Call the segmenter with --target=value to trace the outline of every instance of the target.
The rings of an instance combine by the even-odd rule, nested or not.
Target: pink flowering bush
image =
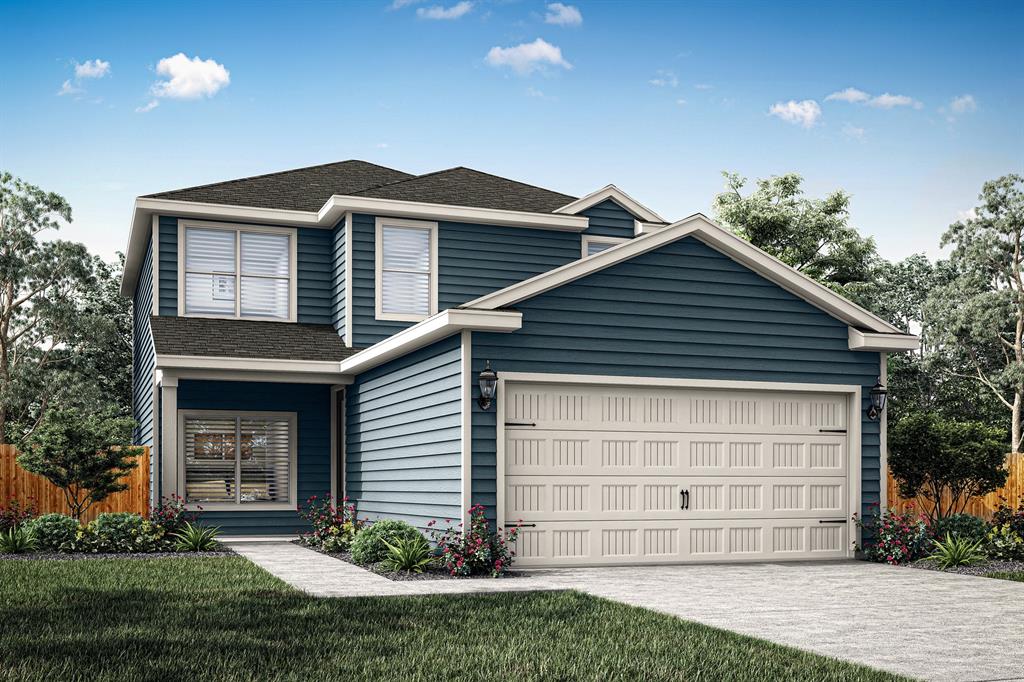
[[[12,529],[18,528],[38,515],[34,500],[30,498],[28,502],[24,503],[12,498],[5,504],[0,506],[0,532],[6,532]]]
[[[202,508],[198,507],[193,511],[188,510],[183,497],[173,494],[167,497],[162,497],[159,503],[150,509],[148,516],[150,522],[164,530],[165,535],[171,535],[183,531],[187,525],[197,523]]]
[[[342,552],[348,550],[356,535],[363,529],[366,522],[357,518],[355,504],[351,503],[346,495],[341,501],[341,505],[335,506],[333,499],[330,495],[319,498],[314,495],[307,500],[307,506],[298,514],[311,525],[312,531],[302,536],[302,543],[325,552]]]
[[[857,525],[864,531],[865,541],[863,551],[868,560],[896,565],[916,560],[927,555],[931,545],[931,536],[926,517],[910,508],[904,512],[899,512],[894,509],[882,510],[876,505],[872,505],[871,519],[866,521],[854,516]]]
[[[461,524],[441,530],[434,528],[436,521],[429,521],[430,533],[440,555],[439,562],[452,576],[488,575],[498,577],[510,568],[515,552],[510,549],[518,533],[518,528],[512,528],[505,535],[499,527],[496,532],[492,532],[482,505],[475,505],[468,510],[470,514],[470,528],[464,533]]]

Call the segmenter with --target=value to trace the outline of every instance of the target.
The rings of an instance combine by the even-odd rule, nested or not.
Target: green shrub
[[[382,519],[374,523],[357,534],[351,545],[353,561],[359,564],[368,564],[380,562],[389,553],[385,543],[395,544],[403,538],[412,540],[423,537],[420,531],[404,521],[389,519]]]
[[[983,544],[981,540],[973,540],[960,536],[946,535],[945,541],[934,540],[935,551],[929,556],[940,568],[945,569],[954,567],[975,565],[986,560],[986,555],[982,548]]]
[[[66,551],[73,549],[80,526],[78,521],[74,518],[63,514],[51,513],[36,518],[29,522],[26,526],[31,532],[37,543],[39,549],[45,550]]]
[[[199,552],[212,551],[218,549],[218,543],[216,539],[219,534],[219,528],[195,525],[186,521],[184,527],[178,532],[172,535],[176,540],[174,546],[175,550],[181,552]]]
[[[429,544],[423,536],[412,538],[399,538],[395,543],[384,542],[387,552],[380,565],[386,570],[397,572],[402,571],[416,573],[422,573],[433,561],[432,552]]]
[[[165,537],[164,530],[138,514],[120,512],[120,513],[102,513],[79,532],[74,549],[81,551],[117,553],[147,553],[169,549],[169,541]]]
[[[348,497],[343,498],[340,505],[335,506],[331,496],[319,497],[314,495],[308,499],[306,507],[299,512],[300,516],[310,524],[312,531],[302,535],[301,539],[304,544],[328,553],[348,551],[356,535],[365,527],[365,521],[358,519],[355,505],[349,501]]]
[[[986,551],[989,557],[996,560],[1013,561],[1024,561],[1024,539],[1009,522],[993,527],[986,538]]]
[[[942,539],[949,535],[968,539],[972,541],[984,542],[990,527],[984,520],[970,514],[960,513],[938,519],[932,526],[932,531],[935,538]]]
[[[38,545],[30,529],[23,526],[9,528],[6,532],[0,533],[0,553],[18,554],[35,550]]]

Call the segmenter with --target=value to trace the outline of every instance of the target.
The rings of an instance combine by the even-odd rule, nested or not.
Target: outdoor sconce
[[[496,372],[492,369],[488,360],[485,368],[478,376],[478,384],[480,394],[478,398],[478,404],[482,410],[487,410],[491,405],[496,393],[497,381],[498,377]]]
[[[880,382],[876,382],[869,392],[870,404],[867,413],[868,418],[874,421],[879,419],[881,414],[884,409],[886,402],[887,391],[886,387],[880,384]]]

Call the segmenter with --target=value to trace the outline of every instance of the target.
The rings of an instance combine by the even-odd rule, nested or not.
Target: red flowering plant
[[[883,510],[877,505],[872,505],[871,520],[862,520],[857,515],[853,517],[858,526],[862,529],[865,540],[862,550],[868,560],[896,565],[902,564],[924,557],[930,552],[931,538],[926,516],[909,507],[906,511],[900,512],[894,509]]]
[[[464,532],[462,522],[454,527],[450,526],[442,530],[434,528],[436,521],[428,522],[429,531],[440,555],[439,562],[453,576],[488,575],[498,577],[508,570],[513,561],[515,553],[511,548],[519,532],[519,528],[512,528],[503,534],[502,529],[492,532],[482,504],[469,507],[470,521],[469,529]]]
[[[187,524],[196,524],[203,509],[197,506],[193,511],[188,509],[184,498],[175,494],[166,497],[162,497],[159,503],[150,509],[148,517],[150,522],[164,530],[164,535],[168,536],[183,531]]]
[[[12,498],[4,505],[0,505],[0,533],[6,532],[12,529],[17,528],[33,518],[38,514],[34,499],[29,498],[27,502],[22,502],[17,499]]]
[[[336,553],[348,550],[355,537],[364,527],[365,521],[357,518],[355,503],[350,502],[347,496],[341,499],[341,504],[336,506],[333,499],[330,495],[319,497],[315,495],[309,498],[305,508],[300,512],[300,516],[309,523],[312,528],[311,532],[304,534],[301,539],[304,544],[326,552]]]

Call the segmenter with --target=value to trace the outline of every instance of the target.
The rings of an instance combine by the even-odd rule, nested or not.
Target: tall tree
[[[34,430],[49,407],[59,401],[95,408],[105,404],[122,402],[124,398],[111,393],[100,384],[111,377],[98,375],[105,365],[97,359],[111,350],[119,323],[109,315],[107,289],[113,271],[89,255],[84,245],[49,237],[62,223],[71,221],[71,208],[63,196],[39,188],[0,171],[0,443],[6,443]]]
[[[872,270],[878,259],[874,240],[862,237],[849,223],[849,195],[840,189],[821,199],[804,197],[801,175],[793,173],[757,180],[755,189],[745,197],[741,192],[748,181],[738,174],[725,172],[726,191],[715,196],[714,209],[717,219],[741,237],[806,275],[857,299],[854,284],[870,282]]]
[[[984,184],[979,198],[980,204],[970,217],[952,224],[943,236],[942,246],[953,245],[949,261],[954,273],[949,283],[933,291],[927,306],[936,338],[953,360],[955,376],[977,382],[999,401],[1009,413],[1011,425],[1011,451],[1020,452],[1024,436],[1024,271],[1024,176],[1010,174]]]

